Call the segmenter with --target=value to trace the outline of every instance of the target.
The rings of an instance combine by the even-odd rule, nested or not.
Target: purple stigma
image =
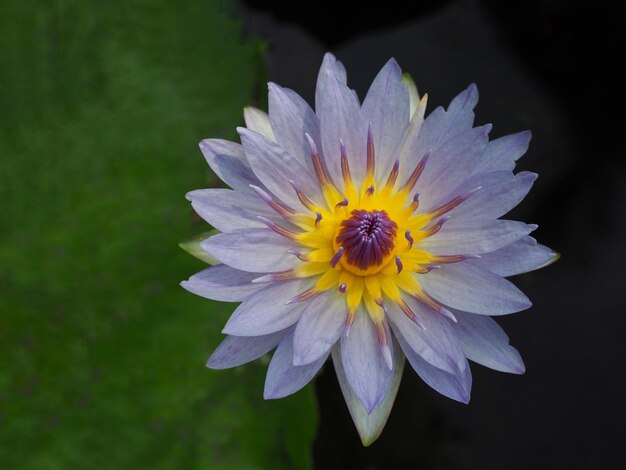
[[[410,233],[410,229],[405,232],[405,237],[407,240],[409,244],[409,249],[411,249],[413,245],[414,241],[414,240]]]
[[[341,283],[338,289],[340,293],[345,293],[347,288],[347,287],[346,283]]]
[[[346,261],[350,264],[365,270],[372,266],[380,266],[384,260],[394,249],[394,241],[396,234],[397,224],[390,219],[385,211],[379,211],[353,210],[349,219],[344,220],[341,224],[341,230],[335,241],[345,249]]]
[[[342,245],[338,250],[333,257],[330,262],[331,267],[333,267],[334,268],[338,263],[342,256],[344,252],[344,248]]]
[[[403,265],[401,261],[400,256],[396,256],[396,260],[395,260],[397,268],[397,272],[398,274],[401,273],[402,269],[403,269]]]
[[[320,212],[316,212],[316,216],[315,225],[317,227],[322,219],[322,214]]]
[[[336,204],[335,208],[348,206],[349,202],[347,198],[344,197],[344,200]]]

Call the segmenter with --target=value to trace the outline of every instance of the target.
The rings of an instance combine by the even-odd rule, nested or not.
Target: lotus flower
[[[220,232],[201,241],[201,249],[218,263],[181,283],[190,292],[218,301],[241,302],[222,330],[226,337],[207,362],[212,369],[232,368],[253,360],[275,349],[266,376],[264,398],[275,399],[290,395],[307,385],[331,356],[347,405],[365,446],[380,436],[399,387],[405,359],[426,383],[445,396],[468,403],[472,380],[468,359],[499,371],[519,374],[525,371],[520,355],[491,316],[510,314],[530,308],[532,302],[505,277],[544,267],[558,256],[528,236],[537,226],[500,218],[523,200],[538,175],[528,172],[512,173],[517,160],[526,152],[531,135],[526,131],[489,141],[490,125],[472,127],[479,92],[474,84],[458,95],[446,109],[439,107],[424,119],[428,96],[419,97],[415,86],[392,58],[378,73],[362,103],[347,85],[345,68],[332,54],[326,54],[318,75],[314,110],[294,91],[269,83],[269,115],[251,107],[244,112],[246,127],[238,129],[242,144],[216,139],[202,140],[200,147],[212,171],[232,189],[200,189],[186,195],[196,212]]]

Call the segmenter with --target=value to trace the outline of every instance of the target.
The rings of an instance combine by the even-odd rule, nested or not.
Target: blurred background
[[[327,468],[516,469],[539,468],[619,468],[625,430],[624,269],[626,262],[626,176],[623,109],[624,3],[610,2],[458,0],[392,1],[338,11],[335,2],[296,3],[278,8],[273,2],[188,0],[179,2],[129,0],[125,2],[6,0],[0,8],[0,468],[202,468],[231,469]],[[421,92],[428,92],[431,109],[448,101],[473,81],[481,92],[476,121],[494,123],[493,137],[531,128],[534,141],[517,168],[539,173],[539,179],[526,201],[510,216],[540,225],[535,237],[564,255],[556,265],[515,279],[534,303],[532,310],[500,320],[526,362],[527,374],[513,377],[473,365],[474,383],[471,404],[461,405],[436,394],[407,367],[396,403],[382,437],[368,449],[362,447],[343,401],[332,367],[326,367],[313,385],[282,401],[262,401],[265,360],[224,372],[207,370],[203,363],[220,340],[220,329],[234,306],[196,298],[177,285],[204,265],[178,248],[178,241],[208,229],[183,198],[186,191],[216,184],[196,145],[203,137],[235,138],[245,104],[265,107],[267,80],[295,89],[312,103],[317,69],[326,50],[333,51],[348,69],[349,81],[362,98],[378,69],[392,56],[413,76]]]

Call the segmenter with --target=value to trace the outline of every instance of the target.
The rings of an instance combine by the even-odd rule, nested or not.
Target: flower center
[[[345,263],[364,271],[375,266],[380,267],[393,251],[397,228],[397,224],[390,219],[386,211],[370,210],[352,210],[350,218],[346,219],[341,222],[335,241],[338,247],[343,247]]]

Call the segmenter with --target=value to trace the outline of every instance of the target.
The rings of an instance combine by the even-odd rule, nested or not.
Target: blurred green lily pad
[[[264,367],[257,363],[231,371],[213,372],[204,367],[205,360],[220,340],[220,329],[234,306],[209,302],[185,292],[177,283],[206,266],[178,248],[179,240],[207,230],[207,226],[194,216],[184,196],[187,191],[207,186],[211,177],[196,144],[204,137],[233,138],[244,105],[252,101],[263,80],[261,43],[244,38],[228,2],[194,0],[187,2],[145,1],[109,2],[68,0],[43,2],[25,1],[4,2],[0,19],[0,259],[0,327],[3,350],[0,369],[0,468],[310,468],[310,447],[317,425],[312,390],[278,402],[262,401]]]

